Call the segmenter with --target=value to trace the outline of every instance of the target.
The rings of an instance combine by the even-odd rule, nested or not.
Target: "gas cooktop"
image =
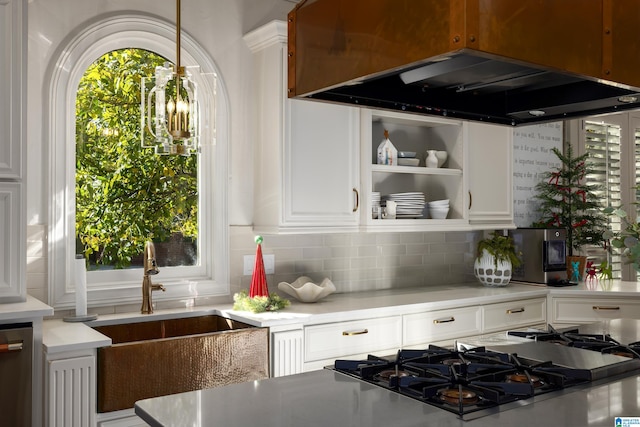
[[[371,355],[362,360],[338,359],[330,368],[341,373],[390,390],[456,414],[465,421],[513,407],[515,403],[521,405],[531,403],[539,396],[577,386],[587,386],[594,381],[637,372],[640,368],[640,358],[628,354],[620,355],[600,352],[593,348],[589,349],[537,340],[530,335],[525,337],[510,336],[517,342],[510,341],[482,346],[458,345],[453,349],[430,345],[426,349],[414,350],[399,350],[396,355],[383,357]]]

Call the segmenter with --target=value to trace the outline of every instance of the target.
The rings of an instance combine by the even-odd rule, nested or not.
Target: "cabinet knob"
[[[620,310],[620,307],[618,306],[593,306],[592,309],[597,311],[600,310]]]
[[[450,318],[442,319],[436,319],[432,322],[435,324],[437,324],[453,322],[455,321],[455,318],[453,317],[448,317]]]
[[[469,198],[469,202],[468,209],[470,210],[472,206],[472,195],[471,191],[468,192]]]
[[[509,309],[505,312],[508,314],[520,313],[525,312],[525,308],[523,307],[521,308],[513,309]]]

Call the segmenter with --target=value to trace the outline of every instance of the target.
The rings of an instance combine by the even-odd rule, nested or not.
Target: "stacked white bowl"
[[[439,200],[428,202],[428,208],[431,219],[444,219],[447,217],[449,210],[449,199],[442,199],[444,200]]]

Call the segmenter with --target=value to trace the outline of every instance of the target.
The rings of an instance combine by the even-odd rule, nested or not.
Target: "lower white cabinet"
[[[377,353],[389,350],[394,352],[401,347],[402,327],[402,315],[369,319],[349,321],[315,325],[304,327],[304,347],[305,371],[313,367],[320,368],[327,364],[333,363],[334,359],[350,356],[355,356],[370,353]]]
[[[403,316],[403,341],[404,347],[423,347],[431,343],[452,338],[481,334],[481,307],[477,306],[467,307],[421,313],[409,314]]]
[[[640,300],[620,297],[566,297],[548,296],[548,310],[550,314],[550,320],[552,324],[567,324],[590,323],[602,320],[620,318],[640,319]]]
[[[482,307],[483,313],[483,325],[482,332],[485,333],[495,332],[535,325],[546,322],[546,298],[537,298],[533,299],[520,300],[486,305]]]
[[[46,410],[47,426],[52,427],[83,427],[95,425],[96,380],[95,373],[96,368],[95,361],[95,353],[82,355],[68,356],[64,358],[51,360],[47,358],[46,365],[46,386],[45,384],[47,406]]]

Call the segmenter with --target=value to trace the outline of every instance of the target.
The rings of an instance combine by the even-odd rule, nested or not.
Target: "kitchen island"
[[[615,417],[640,417],[640,374],[567,389],[534,397],[534,403],[522,406],[515,402],[507,410],[466,421],[447,411],[330,370],[321,370],[312,372],[233,385],[143,400],[136,403],[135,413],[153,427],[186,426],[228,427],[258,425],[265,427],[324,427],[328,426],[399,427],[429,426],[450,427],[493,427],[499,425],[527,427],[538,427],[545,424],[564,427],[613,426]]]

